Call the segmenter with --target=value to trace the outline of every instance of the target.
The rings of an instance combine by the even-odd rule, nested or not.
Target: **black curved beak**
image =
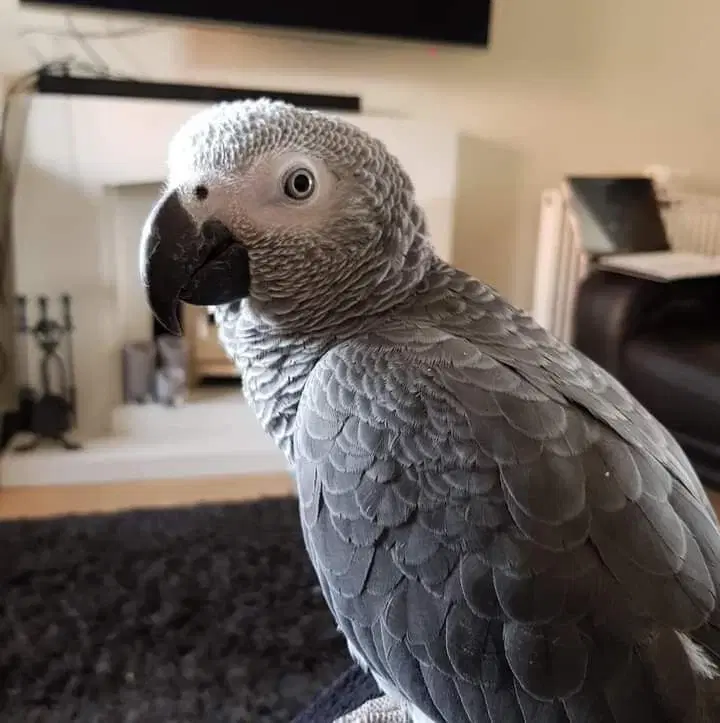
[[[161,198],[149,215],[142,233],[140,256],[140,270],[150,308],[160,323],[171,333],[181,334],[180,302],[201,306],[212,306],[235,302],[248,296],[250,287],[249,259],[247,251],[234,235],[220,222],[211,220],[204,223],[199,230],[174,191]]]

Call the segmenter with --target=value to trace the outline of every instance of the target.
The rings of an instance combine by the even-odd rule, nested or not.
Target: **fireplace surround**
[[[2,484],[48,483],[74,480],[71,467],[87,466],[94,447],[117,446],[127,420],[140,412],[121,408],[121,348],[127,342],[152,338],[153,328],[138,274],[138,244],[142,225],[165,177],[166,151],[169,138],[186,119],[205,106],[195,103],[90,97],[36,96],[29,115],[25,151],[17,183],[14,222],[14,285],[17,294],[72,294],[76,326],[75,345],[79,436],[88,443],[81,452],[42,451],[20,459],[11,454],[0,462]],[[347,119],[382,139],[407,168],[415,183],[417,196],[427,212],[430,229],[441,257],[451,260],[457,160],[458,134],[452,128],[422,121],[350,114]],[[147,419],[136,423],[147,432],[151,424],[159,425],[155,438],[162,439],[162,425],[172,424],[173,415],[200,415],[199,406],[196,411],[147,409]],[[231,425],[255,424],[246,408],[233,417],[231,403],[226,401],[219,418]],[[146,443],[140,458],[157,478],[160,465],[148,462],[152,453]],[[50,455],[66,471],[53,477]],[[263,447],[253,428],[250,446]],[[244,433],[234,429],[230,439],[235,440]],[[242,405],[240,392],[236,392],[235,406]],[[145,475],[139,468],[131,477]],[[283,463],[273,457],[275,468]],[[127,476],[129,461],[121,473]]]

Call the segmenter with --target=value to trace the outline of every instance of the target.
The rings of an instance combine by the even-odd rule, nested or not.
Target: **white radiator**
[[[536,321],[562,340],[571,342],[572,326],[577,288],[588,272],[589,260],[579,241],[577,229],[564,191],[560,189],[548,189],[542,193],[532,314]],[[712,255],[720,255],[720,197],[659,190],[657,195],[664,204],[662,214],[670,244],[674,249]]]

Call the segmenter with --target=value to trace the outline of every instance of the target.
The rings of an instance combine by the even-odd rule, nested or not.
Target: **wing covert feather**
[[[371,338],[337,346],[322,359],[308,380],[298,413],[294,449],[302,521],[309,551],[328,601],[345,635],[379,675],[392,683],[428,715],[447,722],[608,721],[642,720],[644,701],[629,705],[621,692],[623,675],[643,675],[631,629],[697,630],[717,615],[718,547],[716,522],[694,491],[695,480],[658,441],[665,438],[648,422],[625,437],[610,397],[602,414],[588,411],[595,382],[588,382],[586,406],[580,384],[572,395],[561,393],[551,374],[514,368],[511,354],[504,360],[445,330],[402,328],[402,347]],[[653,441],[645,450],[635,440]]]

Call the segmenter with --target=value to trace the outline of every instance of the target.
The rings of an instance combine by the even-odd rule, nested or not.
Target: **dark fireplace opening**
[[[202,361],[193,357],[198,353],[198,345],[196,341],[186,335],[196,333],[191,319],[185,317],[183,327],[187,345],[187,363],[193,370],[189,375],[192,387],[198,388],[213,387],[241,387],[241,379],[239,374],[228,373],[228,370],[232,370],[232,365],[225,355],[216,339],[214,357],[224,359],[226,368],[220,373],[213,373],[218,364],[203,365]],[[152,325],[153,342],[169,332],[153,316]],[[208,325],[214,330],[215,323],[211,313],[197,310],[196,313],[206,313]],[[160,365],[160,359],[156,358],[156,365]]]

